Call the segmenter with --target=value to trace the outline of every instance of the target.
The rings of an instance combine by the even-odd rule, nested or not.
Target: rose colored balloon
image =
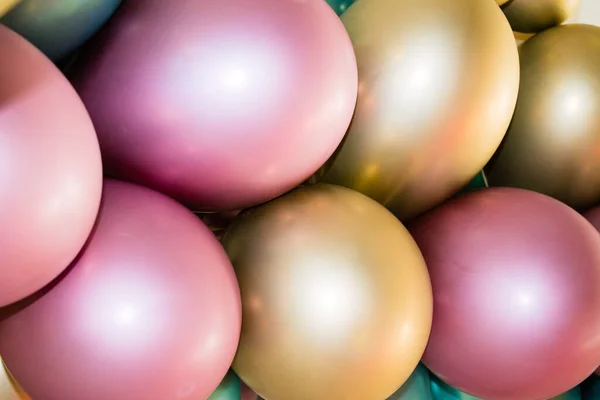
[[[102,185],[102,167],[98,143],[92,123],[81,101],[69,83],[52,63],[39,51],[15,33],[0,25],[0,218],[2,229],[0,235],[0,307],[24,298],[46,285],[66,268],[83,246],[93,226],[99,207]]]
[[[190,212],[174,201],[150,189],[115,181],[106,181],[98,223],[84,251],[68,271],[43,291],[4,311],[0,325],[0,353],[15,378],[33,399],[54,400],[150,400],[190,400],[205,399],[216,389],[231,364],[239,340],[241,321],[240,295],[235,275],[224,251],[210,230]]]
[[[432,211],[415,221],[411,231],[422,251],[431,274],[434,296],[434,313],[432,334],[423,360],[427,367],[447,383],[464,392],[488,400],[544,400],[560,395],[577,385],[594,371],[600,360],[600,236],[586,220],[569,207],[547,196],[520,189],[495,188],[484,189],[461,196]]]
[[[73,80],[93,119],[99,136],[107,174],[126,180],[141,183],[176,198],[197,211],[235,210],[258,204],[282,194],[304,181],[328,159],[342,139],[351,119],[357,95],[357,66],[350,40],[342,24],[324,0],[224,0],[212,1],[182,0],[176,1],[146,0],[125,2],[111,21],[89,45],[89,50],[75,69]]]

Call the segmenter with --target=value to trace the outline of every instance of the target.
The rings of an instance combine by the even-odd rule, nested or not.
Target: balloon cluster
[[[0,325],[0,400],[598,400],[600,391],[600,285],[600,26],[600,5],[594,0],[121,0],[0,0]]]

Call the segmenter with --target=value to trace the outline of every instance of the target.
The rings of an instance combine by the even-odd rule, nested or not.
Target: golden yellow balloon
[[[223,244],[235,268],[242,296],[243,323],[239,347],[233,366],[236,373],[263,398],[293,400],[382,400],[389,396],[409,378],[423,354],[430,332],[432,320],[432,289],[424,260],[416,244],[404,226],[386,209],[362,194],[335,185],[317,184],[299,188],[277,199],[242,214],[235,220],[223,237]]]
[[[510,0],[495,0],[497,4],[497,5],[501,6],[508,2]]]
[[[0,17],[7,13],[9,11],[21,1],[22,0],[0,0]]]
[[[467,184],[489,160],[504,136],[514,109],[518,90],[519,70],[518,55],[513,34],[500,8],[491,0],[423,0],[413,1],[391,0],[357,1],[342,17],[355,49],[359,72],[359,94],[354,119],[341,146],[326,167],[324,181],[345,186],[361,192],[380,202],[403,220],[413,217],[439,204]]]
[[[491,186],[510,186],[534,190],[554,197],[575,208],[584,208],[600,202],[600,27],[575,24],[556,27],[535,35],[520,46],[521,66],[521,84],[518,102],[512,123],[502,146],[488,167],[488,180]]]
[[[0,359],[0,400],[31,400],[22,390],[13,378],[6,368],[2,361]]]
[[[579,0],[512,0],[502,8],[513,30],[522,33],[535,33],[563,23],[576,11],[579,5]]]

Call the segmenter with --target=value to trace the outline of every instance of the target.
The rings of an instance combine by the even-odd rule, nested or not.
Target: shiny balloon
[[[167,194],[197,211],[220,211],[241,209],[267,201],[290,190],[308,178],[330,157],[342,139],[351,119],[357,96],[357,66],[351,42],[341,22],[323,0],[257,0],[181,1],[146,0],[124,2],[111,21],[89,45],[73,70],[73,80],[95,123],[108,175],[139,183]]]
[[[196,400],[208,398],[228,371],[237,347],[241,324],[241,308],[239,290],[233,269],[224,251],[210,230],[189,211],[171,199],[149,189],[117,181],[106,181],[99,218],[94,231],[85,249],[67,272],[40,293],[2,311],[0,322],[0,353],[15,378],[33,399],[55,400],[160,399]]]
[[[1,360],[0,361],[0,400],[31,400],[23,391],[18,384],[14,379]]]
[[[407,380],[419,362],[428,339],[432,315],[432,294],[427,270],[418,248],[406,229],[392,214],[372,200],[356,192],[334,185],[318,184],[299,188],[266,204],[240,214],[223,236],[222,242],[233,264],[239,281],[242,298],[244,325],[233,369],[256,393],[266,399],[304,400],[309,399],[337,399],[352,400],[385,399]]]
[[[507,186],[529,189],[549,195],[575,208],[586,208],[600,201],[600,104],[600,27],[576,24],[552,28],[534,36],[520,46],[521,66],[521,83],[518,102],[512,122],[502,146],[488,167],[488,180],[491,186]]]
[[[511,26],[514,31],[524,33],[535,33],[563,23],[576,12],[579,6],[579,0],[510,0],[502,9]]]
[[[356,0],[326,0],[329,5],[333,8],[336,13],[336,14],[340,15],[346,11],[355,1]]]
[[[425,258],[432,280],[435,310],[431,337],[423,359],[426,366],[447,383],[462,391],[487,400],[521,400],[548,399],[566,392],[581,382],[597,368],[600,357],[600,290],[600,236],[584,218],[571,208],[547,196],[526,190],[509,188],[491,188],[465,194],[422,216],[410,228]]]
[[[0,25],[0,181],[0,220],[3,228],[0,234],[0,307],[19,300],[42,288],[62,272],[71,262],[83,246],[93,226],[99,207],[102,185],[102,168],[99,148],[93,125],[81,101],[69,83],[55,66],[35,48],[14,32]]]
[[[431,385],[429,372],[423,365],[419,364],[407,382],[391,396],[386,400],[434,400],[431,390]]]
[[[223,380],[219,385],[215,391],[209,396],[207,400],[241,400],[241,386],[240,381],[233,371],[229,371]]]
[[[361,192],[380,202],[404,221],[440,203],[463,188],[486,164],[502,140],[511,118],[517,97],[519,74],[518,54],[510,28],[500,9],[491,0],[421,0],[417,1],[369,0],[357,2],[341,17],[354,44],[359,68],[359,96],[354,118],[345,140],[327,167],[323,181],[342,185]]]
[[[20,2],[22,0],[0,0],[0,17],[7,13],[8,12]]]
[[[107,21],[117,8],[122,0],[24,0],[0,20],[1,23],[16,31],[35,45],[51,59],[55,61],[60,60],[71,53],[85,42]]]
[[[495,0],[496,4],[500,6],[501,6],[505,4],[509,1],[511,0]]]

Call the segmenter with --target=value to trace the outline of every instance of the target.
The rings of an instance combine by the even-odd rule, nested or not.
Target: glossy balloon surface
[[[99,207],[102,185],[102,167],[98,143],[92,123],[81,101],[69,83],[55,66],[28,42],[7,28],[0,25],[0,220],[3,228],[0,234],[0,307],[24,298],[46,285],[66,268],[83,246],[93,226]]]
[[[91,42],[73,70],[73,80],[93,119],[99,136],[107,174],[156,189],[184,203],[195,211],[213,211],[234,210],[259,204],[292,189],[313,174],[332,154],[342,139],[351,119],[357,95],[357,67],[351,43],[341,22],[323,0],[257,0],[181,1],[148,0],[125,2],[102,32]]]
[[[503,11],[514,31],[525,33],[536,33],[560,24],[568,20],[578,9],[580,0],[512,0],[503,7]]]
[[[31,400],[22,390],[6,368],[0,359],[0,400]]]
[[[240,381],[233,371],[229,371],[223,380],[219,385],[217,389],[209,396],[207,400],[241,400],[241,386]]]
[[[383,207],[359,193],[338,186],[318,184],[299,188],[279,198],[241,214],[228,229],[222,241],[236,271],[242,296],[244,326],[233,369],[256,393],[266,399],[304,400],[309,399],[333,399],[356,400],[387,398],[408,379],[420,360],[429,335],[432,310],[431,288],[426,267],[415,243],[401,223]]]
[[[346,11],[355,1],[356,0],[326,0],[328,4],[332,7],[337,14],[340,15]]]
[[[486,164],[501,142],[510,121],[517,97],[519,74],[518,54],[510,27],[500,9],[491,0],[422,0],[416,1],[369,0],[356,2],[341,17],[353,42],[359,69],[359,95],[355,114],[350,128],[339,150],[326,167],[324,181],[342,185],[361,192],[380,202],[403,220],[409,219],[437,205],[464,187]]]
[[[217,387],[229,368],[237,347],[241,323],[241,305],[235,274],[224,251],[210,230],[190,212],[174,201],[150,189],[115,181],[106,181],[99,218],[94,231],[85,249],[68,271],[38,294],[2,311],[0,322],[0,353],[15,378],[32,398],[45,400],[170,399],[194,400],[208,397]]]
[[[534,190],[551,196],[575,208],[585,208],[600,202],[600,158],[597,153],[600,146],[600,37],[600,28],[587,25],[566,25],[547,30],[529,39],[520,46],[521,66],[521,80],[518,104],[512,122],[502,146],[488,167],[488,180],[491,186],[508,186]]]
[[[547,196],[521,189],[491,188],[465,194],[426,214],[414,222],[411,231],[425,258],[431,277],[434,296],[434,315],[432,332],[423,361],[428,368],[446,382],[459,390],[487,400],[517,400],[548,399],[566,392],[581,382],[596,369],[600,358],[600,343],[597,339],[600,325],[600,236],[582,216],[567,206]]]
[[[406,383],[391,396],[386,400],[434,400],[434,397],[432,397],[430,377],[429,376],[429,371],[422,365],[420,363]]]
[[[86,41],[107,21],[117,8],[122,0],[24,0],[2,18],[0,22],[14,30],[35,45],[51,59],[55,61],[60,60],[74,51]]]

